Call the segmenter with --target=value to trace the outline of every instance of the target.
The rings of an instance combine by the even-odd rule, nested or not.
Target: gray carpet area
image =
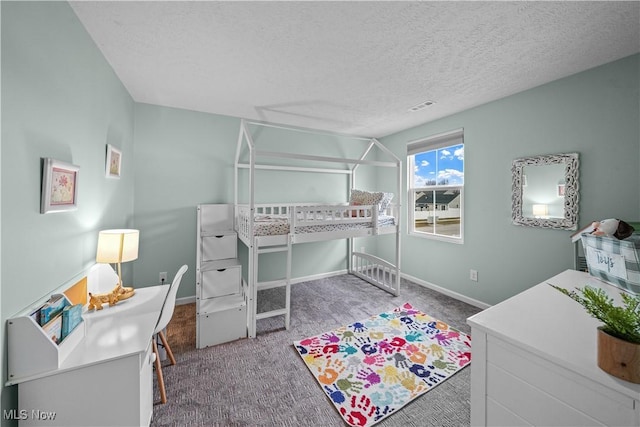
[[[480,309],[405,280],[401,283],[401,297],[395,297],[351,275],[342,275],[293,285],[291,290],[292,306],[290,330],[285,330],[282,316],[258,321],[258,336],[254,339],[245,339],[197,350],[192,337],[195,326],[195,305],[184,314],[186,321],[180,322],[174,316],[167,333],[178,363],[174,366],[162,365],[169,402],[155,405],[152,426],[340,426],[346,425],[296,352],[293,341],[331,330],[389,310],[409,301],[415,308],[470,334],[466,318],[480,311]],[[375,426],[381,427],[404,426],[464,426],[470,424],[470,367],[467,367]],[[259,293],[259,311],[277,306],[283,296],[275,289]],[[159,402],[159,393],[154,375],[154,398]]]

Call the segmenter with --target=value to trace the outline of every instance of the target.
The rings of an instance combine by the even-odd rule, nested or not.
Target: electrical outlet
[[[470,269],[470,280],[473,281],[477,282],[478,280],[478,274],[477,270]]]
[[[159,276],[160,283],[166,282],[167,278],[167,272],[161,272],[160,271]]]

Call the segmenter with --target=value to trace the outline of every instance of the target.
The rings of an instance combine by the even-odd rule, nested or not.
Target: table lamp
[[[533,210],[533,214],[535,218],[544,218],[548,216],[548,205],[544,204],[534,204],[532,210]]]
[[[96,257],[96,263],[112,263],[117,264],[118,285],[122,286],[121,267],[121,263],[131,261],[138,258],[139,230],[129,229],[112,229],[110,230],[103,230],[99,232]]]

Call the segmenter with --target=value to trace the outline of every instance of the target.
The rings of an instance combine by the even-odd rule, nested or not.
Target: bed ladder
[[[260,247],[255,241],[252,251],[253,255],[251,262],[253,262],[253,274],[249,281],[254,283],[250,288],[250,300],[248,330],[248,336],[255,339],[256,333],[256,326],[257,320],[284,315],[285,328],[289,330],[290,322],[290,301],[291,269],[292,247],[290,235],[288,236],[286,244],[273,245]],[[276,280],[260,282],[258,280],[258,274],[259,256],[264,253],[286,252],[286,272],[284,278]],[[284,286],[285,290],[285,307],[260,313],[257,312],[258,291],[275,288]]]

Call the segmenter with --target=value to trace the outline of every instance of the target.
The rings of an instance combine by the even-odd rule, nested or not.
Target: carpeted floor
[[[155,405],[152,426],[339,426],[346,425],[293,348],[293,342],[394,308],[406,302],[411,303],[414,307],[469,334],[466,318],[481,310],[474,307],[407,281],[402,281],[400,297],[395,297],[351,275],[350,274],[292,285],[292,312],[290,330],[284,330],[282,317],[260,320],[258,324],[258,336],[254,339],[244,339],[199,350],[195,349],[195,304],[178,305],[168,328],[168,338],[178,363],[170,367],[165,361],[163,370],[169,403]],[[469,426],[470,369],[467,367],[377,425],[382,427],[401,426]],[[259,307],[271,308],[283,299],[278,288],[259,294]],[[154,399],[160,400],[154,375]]]

